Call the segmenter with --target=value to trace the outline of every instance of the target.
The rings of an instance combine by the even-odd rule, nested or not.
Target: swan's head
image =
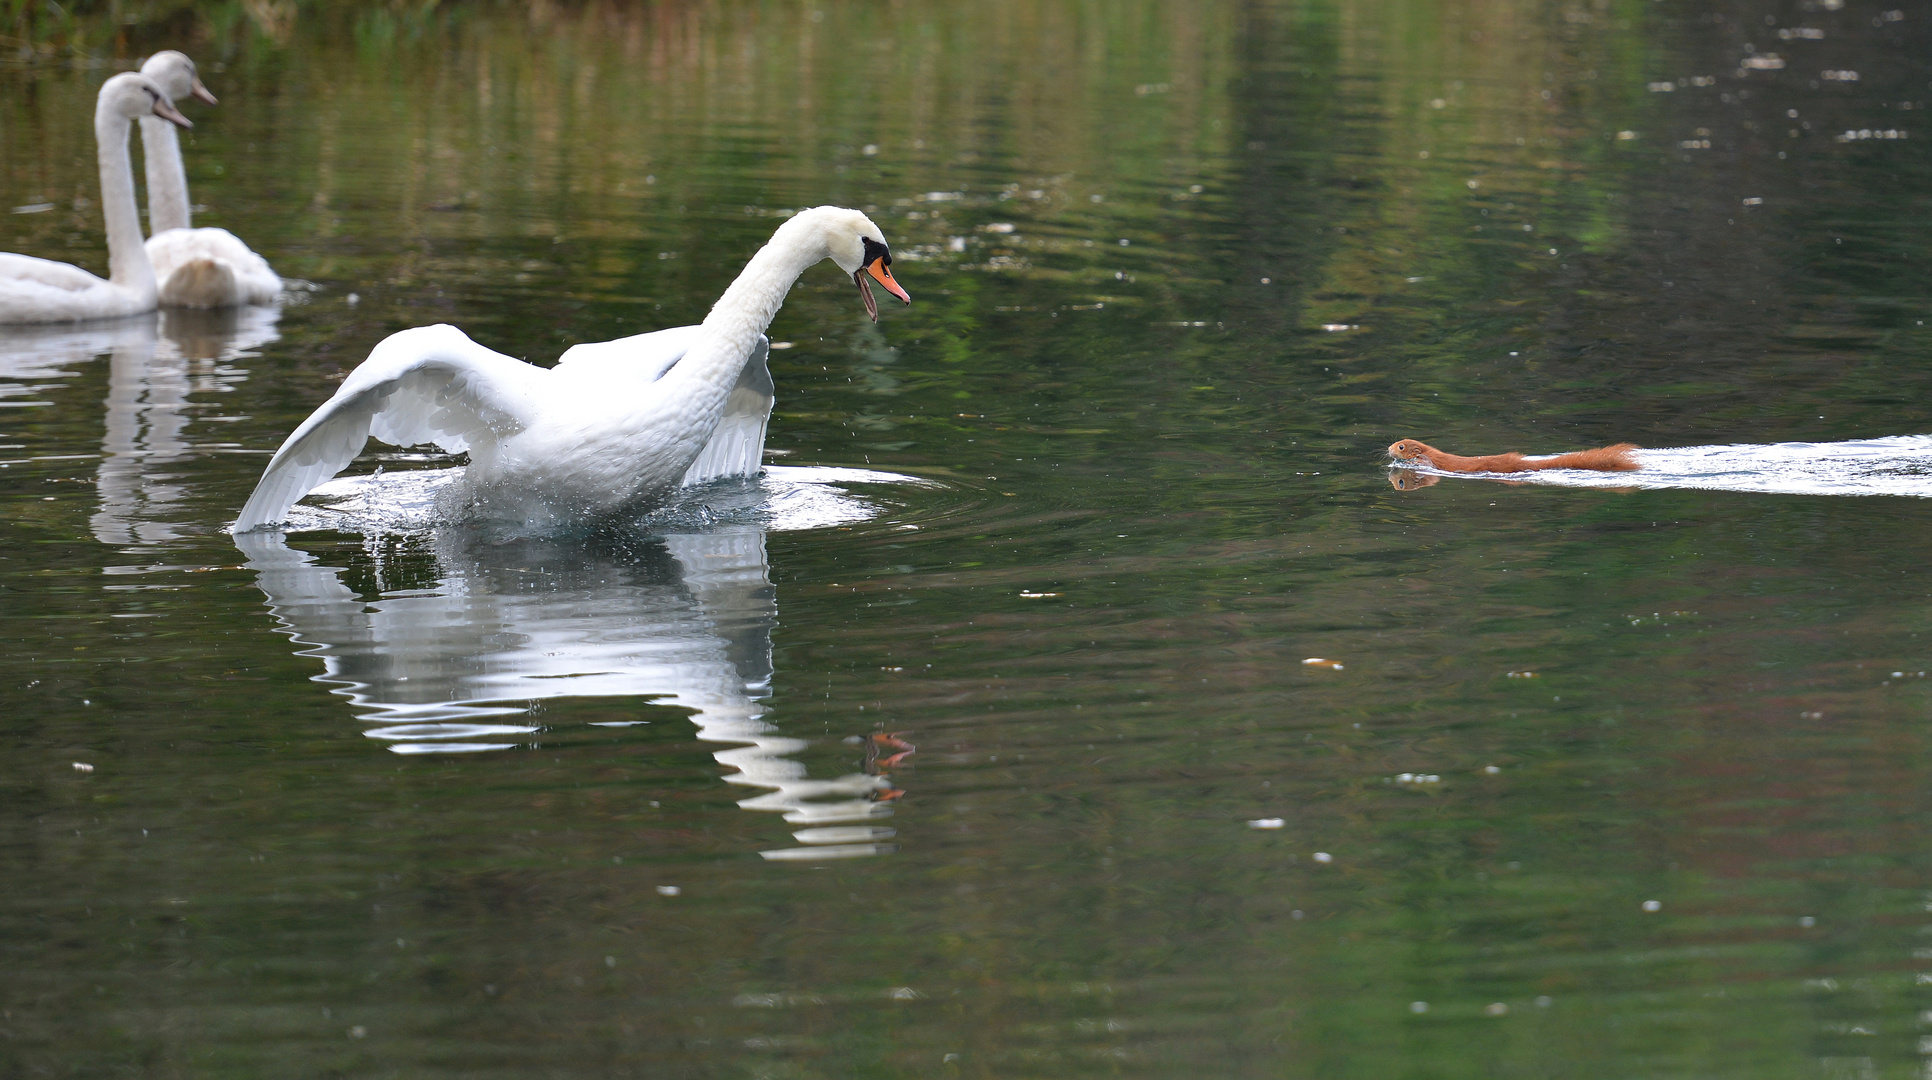
[[[820,231],[828,256],[845,272],[852,275],[871,318],[877,322],[877,305],[867,281],[868,276],[909,306],[911,298],[894,279],[890,271],[892,257],[881,230],[862,212],[841,207],[822,206],[801,213],[792,220]]]
[[[185,54],[175,50],[164,50],[153,55],[140,67],[140,73],[154,81],[171,100],[179,100],[190,95],[210,105],[216,104],[217,100],[199,80],[194,62]]]
[[[132,72],[115,75],[104,83],[97,99],[97,124],[102,116],[110,116],[129,121],[148,116],[160,117],[184,128],[192,128],[192,122],[178,111],[165,91],[147,76]]]

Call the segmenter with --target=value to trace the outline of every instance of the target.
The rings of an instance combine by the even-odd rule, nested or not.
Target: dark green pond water
[[[99,81],[157,47],[189,50],[216,95],[184,142],[199,223],[233,229],[299,287],[278,310],[0,336],[0,1075],[210,1077],[1920,1077],[1932,1045],[1932,641],[1924,464],[1895,464],[1875,495],[1526,486],[1389,473],[1382,448],[1409,436],[1465,453],[1859,440],[1932,433],[1932,15],[1890,0],[1460,0],[905,4],[849,2],[355,8],[268,0],[84,16],[1,13],[0,248],[105,268],[89,119]],[[826,266],[803,279],[774,323],[772,464],[892,474],[781,472],[594,541],[315,528],[240,546],[225,532],[274,446],[388,332],[448,320],[489,346],[547,364],[567,345],[696,321],[787,210],[823,202],[863,207],[883,226],[914,304],[867,322],[850,282]],[[375,445],[354,471],[448,463]]]

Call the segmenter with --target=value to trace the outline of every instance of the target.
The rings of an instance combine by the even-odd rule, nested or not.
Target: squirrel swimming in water
[[[1401,463],[1423,463],[1443,472],[1464,473],[1508,473],[1552,469],[1578,469],[1604,471],[1633,471],[1641,468],[1632,456],[1636,444],[1621,443],[1601,448],[1562,454],[1550,457],[1532,459],[1515,452],[1497,455],[1467,457],[1446,453],[1413,439],[1403,439],[1388,447],[1390,457]]]

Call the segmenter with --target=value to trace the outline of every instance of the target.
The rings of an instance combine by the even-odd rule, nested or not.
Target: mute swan
[[[389,336],[278,449],[232,528],[238,533],[281,521],[294,503],[353,461],[369,436],[402,446],[426,443],[471,455],[461,488],[473,513],[532,525],[595,518],[650,504],[680,484],[758,472],[771,397],[764,332],[796,279],[827,257],[852,276],[873,319],[878,317],[867,274],[908,305],[911,299],[890,274],[891,255],[878,227],[859,211],[823,205],[802,211],[780,226],[699,324],[571,348],[553,369],[542,369],[482,347],[448,324],[410,329]]]
[[[175,129],[159,120],[143,119],[141,125],[145,157],[151,235],[146,246],[158,285],[159,302],[166,306],[210,308],[273,303],[281,291],[281,281],[264,259],[226,229],[191,227],[190,198]],[[200,82],[191,58],[169,49],[151,56],[140,69],[175,100],[191,95],[211,105],[217,100]]]
[[[16,254],[0,253],[0,324],[61,322],[129,315],[153,310],[158,305],[155,278],[142,242],[128,147],[129,128],[137,117],[156,116],[185,128],[193,126],[151,79],[136,73],[123,73],[106,80],[98,94],[95,121],[102,204],[109,252],[110,277],[106,281],[73,265]]]

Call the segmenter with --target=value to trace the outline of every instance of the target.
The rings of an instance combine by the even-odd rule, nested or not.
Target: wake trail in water
[[[1614,473],[1568,469],[1515,473],[1453,474],[1417,464],[1402,467],[1420,476],[1499,480],[1511,483],[1586,488],[1645,489],[1693,489],[1778,494],[1846,496],[1882,495],[1932,498],[1932,434],[1820,443],[1733,444],[1635,450],[1639,471]]]

